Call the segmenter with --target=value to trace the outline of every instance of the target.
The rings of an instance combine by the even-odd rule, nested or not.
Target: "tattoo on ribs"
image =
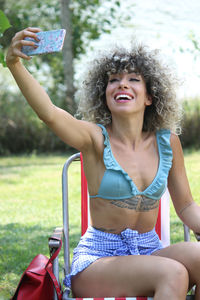
[[[111,204],[117,206],[121,208],[125,208],[135,210],[139,212],[149,211],[150,210],[158,207],[159,205],[159,200],[155,200],[142,195],[137,195],[133,197],[128,199],[116,200],[109,200]]]

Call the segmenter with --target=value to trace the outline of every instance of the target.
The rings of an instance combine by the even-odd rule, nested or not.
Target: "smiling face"
[[[106,89],[106,97],[107,105],[111,113],[123,110],[124,111],[130,112],[134,111],[135,112],[140,110],[144,112],[146,106],[151,105],[152,103],[151,97],[147,95],[146,86],[145,82],[141,75],[134,73],[122,73],[118,74],[113,74],[109,76],[108,83]]]

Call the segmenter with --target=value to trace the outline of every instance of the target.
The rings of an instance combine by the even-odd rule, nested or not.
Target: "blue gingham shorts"
[[[82,271],[99,258],[113,256],[141,255],[151,255],[155,251],[159,250],[163,248],[162,244],[154,228],[151,232],[140,233],[136,230],[126,229],[119,234],[108,233],[98,230],[91,226],[87,230],[85,234],[82,236],[78,245],[74,250],[73,255],[73,259],[71,267],[71,273],[66,276],[64,280],[64,284],[69,287],[71,286],[71,277]]]

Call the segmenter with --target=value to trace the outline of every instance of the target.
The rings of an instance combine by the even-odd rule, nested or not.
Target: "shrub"
[[[199,148],[200,146],[200,101],[199,97],[194,99],[190,99],[183,102],[183,112],[182,129],[182,133],[180,137],[183,147],[186,148],[190,147],[195,148]]]
[[[41,121],[39,119],[32,110],[25,102],[22,95],[19,93],[7,91],[3,88],[0,92],[1,101],[0,102],[0,155],[39,152],[62,152],[73,149],[66,145],[47,128],[45,124]],[[184,148],[200,148],[200,99],[191,99],[183,101],[183,112],[184,112],[182,124],[182,133],[180,137],[182,144]]]
[[[45,124],[37,117],[29,106],[25,102],[21,95],[16,95],[14,98],[11,93],[10,96],[6,93],[3,95],[1,95],[0,110],[0,155],[14,154],[25,153],[30,153],[34,151],[39,152],[65,151],[70,148],[66,145],[47,128]]]

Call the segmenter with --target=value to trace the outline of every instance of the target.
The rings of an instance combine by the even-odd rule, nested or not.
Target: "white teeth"
[[[132,97],[126,94],[119,94],[121,95],[117,95],[116,100],[121,99],[125,99],[132,100]]]

